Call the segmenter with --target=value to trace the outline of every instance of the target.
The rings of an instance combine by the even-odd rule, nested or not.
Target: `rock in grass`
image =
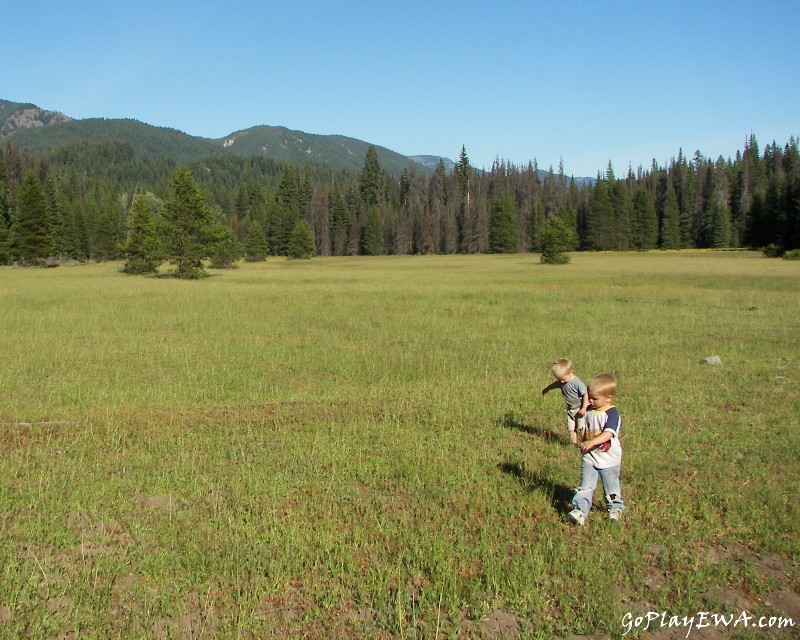
[[[701,360],[701,364],[716,365],[721,365],[722,363],[721,358],[716,355],[706,357]]]

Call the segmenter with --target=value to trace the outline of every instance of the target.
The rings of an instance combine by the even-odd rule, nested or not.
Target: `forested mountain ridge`
[[[0,99],[0,139],[10,135],[19,130],[45,127],[52,124],[71,121],[70,118],[59,112],[47,111],[29,103],[16,103]]]
[[[333,168],[358,171],[362,168],[365,155],[371,144],[360,140],[340,135],[327,135],[311,134],[278,126],[261,125],[233,133],[220,140],[224,149],[237,155],[250,157],[257,156],[288,161],[300,164],[310,163],[323,165]],[[404,156],[386,148],[374,145],[382,167],[393,175],[399,176],[412,165],[420,171],[425,171],[426,165],[419,163],[413,158]]]
[[[797,138],[760,147],[752,133],[734,158],[706,156],[698,150],[688,157],[681,148],[666,166],[639,167],[617,177],[611,164],[590,184],[566,177],[561,169],[541,171],[535,160],[522,167],[497,159],[488,171],[472,168],[464,146],[452,172],[440,157],[433,172],[414,165],[397,175],[384,166],[378,149],[371,144],[352,170],[312,161],[317,140],[282,128],[253,128],[216,141],[193,137],[173,129],[161,129],[130,120],[49,122],[29,112],[28,126],[0,139],[0,264],[47,264],[68,260],[108,260],[131,256],[131,239],[139,227],[150,229],[154,246],[172,240],[167,226],[171,210],[177,211],[175,177],[194,195],[193,208],[214,228],[205,234],[215,242],[202,250],[218,252],[219,263],[227,263],[242,251],[247,259],[292,255],[299,244],[319,255],[363,255],[542,251],[549,245],[568,250],[633,250],[699,248],[764,248],[777,255],[800,248],[800,151]],[[266,134],[276,144],[303,150],[299,160],[277,160],[255,152]],[[34,150],[20,141],[47,133],[47,140],[63,138],[64,144]],[[351,156],[357,153],[347,139],[340,139],[337,152]],[[109,122],[125,140],[108,138]],[[6,119],[18,110],[2,102]]]
[[[12,143],[26,152],[35,153],[62,148],[79,142],[109,140],[128,144],[136,153],[154,155],[185,163],[197,161],[206,156],[220,154],[265,158],[302,164],[318,164],[334,169],[359,171],[370,143],[340,135],[316,135],[277,126],[262,125],[235,132],[220,139],[214,139],[192,136],[176,129],[154,126],[131,119],[72,119],[61,113],[42,110],[34,105],[0,100],[0,142]],[[380,146],[375,146],[381,166],[391,174],[398,176],[413,165],[419,172],[431,172],[436,168]]]
[[[154,127],[135,120],[119,119],[108,120],[102,119],[86,119],[84,120],[72,120],[43,127],[19,129],[13,133],[1,139],[0,142],[13,144],[25,152],[34,154],[62,149],[79,143],[112,141],[128,145],[136,154],[165,157],[178,162],[189,162],[197,158],[219,153],[219,146],[212,141],[191,136],[175,129]]]

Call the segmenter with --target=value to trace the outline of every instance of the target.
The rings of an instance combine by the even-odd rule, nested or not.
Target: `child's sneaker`
[[[579,509],[574,509],[568,513],[568,518],[570,521],[578,526],[583,526],[586,520],[586,515]]]
[[[622,510],[617,508],[613,508],[608,511],[608,517],[609,521],[614,522],[618,522],[620,519],[622,514]]]

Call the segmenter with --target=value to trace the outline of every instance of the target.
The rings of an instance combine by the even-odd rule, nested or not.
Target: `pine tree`
[[[5,163],[2,157],[2,153],[0,153],[0,222],[4,223],[7,228],[10,228],[12,223],[12,213],[8,174]]]
[[[308,222],[304,218],[297,221],[290,237],[288,248],[288,256],[297,259],[307,259],[312,257],[315,252],[315,245],[313,232]]]
[[[361,248],[362,255],[382,255],[384,248],[383,231],[377,205],[372,205],[368,207],[364,226],[362,231]]]
[[[374,146],[370,144],[365,156],[364,166],[361,173],[360,182],[360,191],[362,200],[366,206],[374,205],[378,205],[381,200],[381,195],[383,191],[383,177],[382,170],[379,163],[377,152]]]
[[[614,219],[608,181],[600,179],[592,191],[587,214],[586,227],[585,248],[589,250],[608,250],[613,248],[613,231]]]
[[[249,178],[245,174],[237,190],[234,214],[238,220],[243,220],[247,218],[250,213],[253,198],[252,187]]]
[[[676,194],[671,182],[667,187],[664,209],[661,226],[659,246],[663,249],[679,249],[681,245],[680,230],[680,213]]]
[[[55,248],[51,225],[50,214],[48,210],[45,195],[38,177],[32,171],[27,173],[17,195],[17,213],[12,230],[15,254],[21,264],[34,265],[43,265],[48,257],[52,256]]]
[[[280,181],[278,185],[275,198],[281,208],[288,210],[293,210],[299,213],[300,203],[300,195],[299,170],[289,162],[285,162],[280,175]]]
[[[518,243],[516,231],[516,213],[514,205],[507,190],[500,197],[496,199],[493,205],[490,224],[490,252],[495,253],[514,253],[518,251]]]
[[[77,260],[84,261],[89,259],[91,255],[89,232],[86,220],[86,216],[83,207],[76,206],[74,214],[75,226],[75,257]]]
[[[769,224],[766,215],[766,195],[763,189],[759,187],[753,193],[746,223],[745,244],[751,248],[761,248],[770,243],[770,237]]]
[[[633,205],[626,181],[620,180],[612,182],[611,195],[614,221],[612,228],[612,248],[618,250],[625,250],[630,248],[631,223],[634,218]]]
[[[715,191],[716,182],[714,164],[702,156],[699,151],[695,155],[695,161],[697,181],[692,226],[695,245],[703,248],[713,246],[713,233],[714,225],[712,217],[710,204]]]
[[[445,243],[442,233],[444,229],[442,222],[446,216],[447,204],[446,181],[446,170],[443,160],[440,159],[436,169],[430,179],[428,194],[428,214],[425,227],[426,233],[425,242],[431,253],[442,252]]]
[[[307,165],[304,169],[302,180],[299,181],[298,192],[298,208],[300,216],[307,216],[309,207],[313,196],[313,186],[312,186],[310,170]]]
[[[456,176],[460,198],[458,216],[459,250],[468,253],[473,252],[475,243],[475,225],[474,206],[472,196],[473,170],[463,144],[459,160],[456,166]]]
[[[117,224],[119,216],[119,205],[106,189],[99,193],[93,193],[97,200],[93,203],[94,223],[92,238],[92,257],[101,261],[114,259],[118,242]]]
[[[463,248],[466,245],[468,232],[466,230],[468,226],[470,205],[469,200],[469,195],[470,180],[472,173],[472,167],[469,166],[469,160],[466,147],[461,144],[461,151],[456,168],[456,179],[458,182],[458,191],[461,198],[461,205],[459,213],[459,229],[460,243]]]
[[[0,218],[0,265],[8,265],[12,263],[13,259],[11,248],[11,235],[10,228],[6,225],[5,221]]]
[[[281,179],[276,192],[276,201],[278,206],[277,217],[277,227],[274,239],[271,243],[271,247],[277,255],[289,255],[288,245],[295,226],[301,215],[300,178],[298,169],[290,163],[286,163],[281,174]]]
[[[76,260],[78,259],[78,248],[76,216],[77,204],[74,200],[71,201],[65,198],[62,211],[61,248],[64,256]]]
[[[50,223],[53,236],[53,251],[55,256],[62,256],[66,255],[62,200],[59,196],[59,189],[54,179],[49,177],[42,183],[42,187],[50,217]]]
[[[362,213],[364,206],[358,189],[354,189],[349,194],[347,202],[349,218],[351,222],[349,226],[347,239],[345,247],[345,255],[357,255],[360,253],[363,236],[363,230],[364,222],[362,218]]]
[[[687,169],[687,181],[683,193],[683,197],[680,202],[680,230],[681,248],[691,248],[697,246],[696,240],[693,231],[693,210],[696,192],[696,178],[693,169]]]
[[[715,192],[710,201],[709,206],[709,210],[707,216],[712,226],[712,236],[711,243],[713,248],[722,248],[730,246],[731,232],[731,228],[729,210],[720,192]]]
[[[329,226],[331,238],[331,251],[333,255],[345,255],[351,223],[350,213],[338,183],[334,183],[333,192],[331,199],[329,218]]]
[[[246,262],[257,262],[266,260],[269,250],[265,233],[263,227],[258,220],[252,220],[245,235],[244,244],[244,257]]]
[[[456,166],[456,173],[459,189],[465,202],[465,207],[469,207],[469,196],[470,180],[472,171],[466,151],[464,146],[462,145],[459,161]]]
[[[238,267],[237,262],[241,257],[242,253],[241,246],[235,233],[231,227],[219,224],[215,226],[214,235],[215,237],[212,243],[209,255],[211,261],[209,267],[217,269],[233,269]]]
[[[548,264],[565,264],[570,262],[570,257],[567,252],[573,250],[577,242],[577,236],[572,226],[567,221],[566,216],[558,215],[552,217],[541,224],[537,234],[537,244],[541,253],[541,262]]]
[[[543,212],[541,203],[536,202],[531,206],[530,217],[528,227],[530,236],[529,240],[532,247],[536,250],[541,251],[541,246],[539,232],[542,227],[546,222],[546,218]]]
[[[191,279],[205,276],[203,260],[211,255],[215,243],[219,237],[218,230],[219,226],[212,211],[206,202],[200,189],[187,166],[179,166],[173,173],[169,183],[170,194],[165,204],[164,215],[164,231],[165,253],[168,260],[176,265],[175,276],[182,279]]]
[[[783,207],[785,214],[785,227],[783,233],[784,245],[788,251],[800,248],[800,151],[796,140],[792,137],[784,149],[783,166],[785,178],[785,183],[783,197]]]
[[[633,204],[634,218],[633,228],[631,232],[631,247],[635,249],[644,250],[654,249],[657,245],[658,237],[658,222],[655,208],[650,196],[644,188],[640,187],[636,191]]]
[[[156,225],[149,202],[138,194],[134,200],[127,228],[127,239],[120,249],[125,261],[121,271],[130,274],[146,274],[156,272],[161,262],[161,247]]]
[[[13,257],[11,243],[11,229],[12,221],[10,197],[6,167],[0,154],[0,265],[7,265],[12,263]]]

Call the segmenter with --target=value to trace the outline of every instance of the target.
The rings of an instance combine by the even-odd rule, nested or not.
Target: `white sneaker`
[[[613,508],[608,511],[608,517],[609,521],[616,522],[620,520],[622,514],[622,510],[617,508]]]
[[[586,520],[586,515],[579,509],[574,509],[568,513],[568,518],[570,521],[578,526],[583,526]]]

